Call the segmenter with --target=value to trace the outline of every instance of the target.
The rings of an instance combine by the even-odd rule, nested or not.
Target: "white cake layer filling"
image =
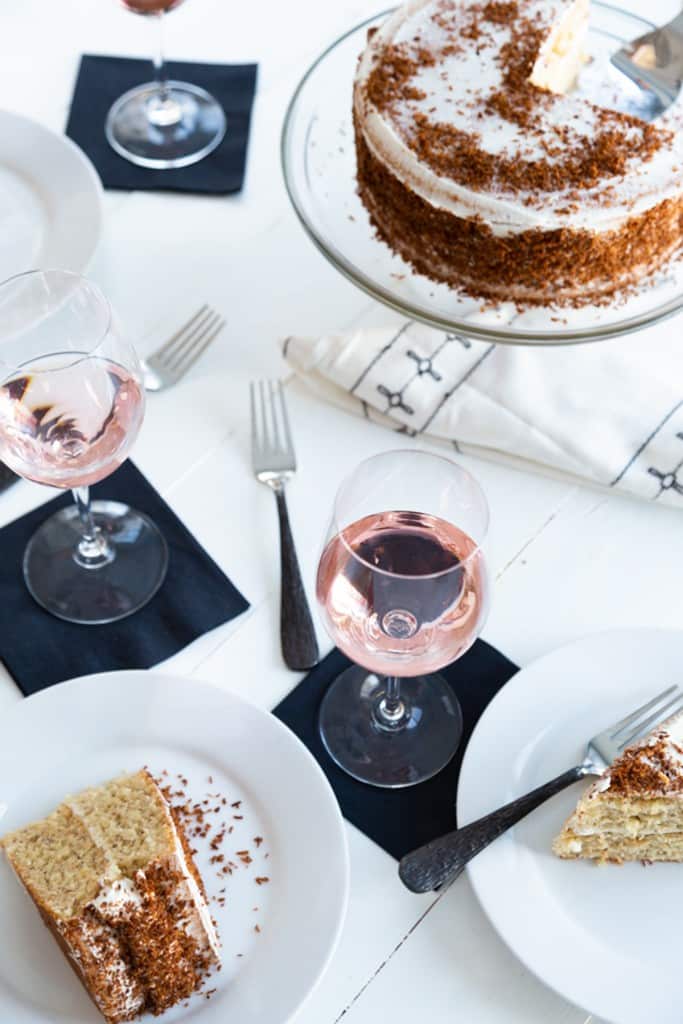
[[[482,217],[496,234],[504,235],[532,229],[582,228],[602,232],[618,229],[626,219],[683,194],[683,97],[662,121],[662,126],[677,130],[672,145],[663,145],[649,160],[632,159],[625,174],[605,179],[593,188],[582,190],[580,208],[576,210],[570,200],[571,190],[551,192],[475,191],[435,172],[417,157],[404,140],[417,112],[426,116],[431,124],[444,123],[477,139],[479,146],[487,153],[513,159],[557,161],[562,158],[549,156],[544,144],[557,147],[557,129],[569,125],[576,139],[592,140],[599,124],[597,109],[579,96],[556,96],[541,112],[541,135],[532,135],[493,112],[482,113],[481,104],[470,105],[473,98],[484,99],[502,86],[502,71],[496,57],[511,35],[508,26],[487,24],[486,41],[445,57],[435,66],[422,66],[410,83],[426,94],[425,98],[406,101],[390,113],[380,111],[367,99],[363,85],[371,74],[377,54],[386,44],[412,44],[417,36],[430,49],[448,44],[447,32],[431,20],[440,0],[410,0],[385,22],[366,47],[357,72],[354,105],[369,151],[424,200],[461,218]],[[541,18],[548,27],[548,41],[540,53],[536,73],[550,80],[553,49],[556,45],[577,48],[583,20],[582,0],[526,0],[524,16]],[[566,53],[559,56],[565,70],[573,61]],[[459,0],[459,7],[470,7],[476,0]],[[638,128],[632,128],[634,140],[640,137]]]

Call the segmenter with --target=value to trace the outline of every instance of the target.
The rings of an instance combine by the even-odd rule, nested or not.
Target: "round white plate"
[[[566,998],[614,1024],[680,1024],[680,963],[681,933],[678,909],[683,905],[683,864],[596,866],[593,862],[560,860],[551,853],[551,844],[587,783],[578,783],[532,814],[472,862],[467,870],[483,908],[505,942],[531,971]],[[506,685],[483,714],[467,749],[457,794],[459,822],[467,823],[554,777],[581,760],[586,740],[671,684],[683,682],[683,632],[634,630],[599,634],[560,649],[526,667]]]
[[[0,110],[0,281],[27,270],[41,268],[58,268],[80,273],[87,267],[100,237],[102,218],[101,204],[102,186],[94,167],[82,151],[67,137],[52,132],[28,118]]]
[[[294,1014],[323,974],[335,948],[345,914],[348,889],[348,861],[344,825],[334,796],[319,766],[298,739],[274,717],[217,688],[188,679],[131,671],[85,677],[50,689],[15,706],[0,725],[0,835],[49,812],[68,794],[147,764],[156,776],[166,769],[172,782],[179,774],[188,780],[187,791],[195,801],[217,792],[228,799],[225,818],[235,828],[219,849],[240,866],[220,881],[205,842],[192,840],[199,849],[197,860],[210,897],[225,887],[225,907],[211,902],[222,942],[223,969],[211,979],[212,998],[197,997],[164,1015],[164,1022],[282,1024]],[[0,855],[0,1021],[15,1024],[94,1024],[102,1021],[5,861]],[[249,849],[254,862],[245,866],[235,854]],[[256,878],[268,877],[269,883],[256,885]]]

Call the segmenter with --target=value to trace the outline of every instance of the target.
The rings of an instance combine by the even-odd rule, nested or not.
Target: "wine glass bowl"
[[[109,476],[125,460],[139,432],[144,417],[145,396],[140,365],[134,349],[118,327],[108,302],[94,284],[75,274],[62,271],[30,271],[0,284],[0,457],[21,477],[54,487],[73,490],[76,504],[54,513],[33,535],[24,554],[23,571],[29,591],[39,604],[61,618],[85,624],[115,621],[142,607],[158,589],[165,576],[168,556],[165,542],[150,519],[119,502],[90,502],[88,486]]]
[[[488,573],[481,545],[488,527],[488,509],[483,493],[471,475],[449,459],[419,451],[395,451],[364,461],[340,489],[318,569],[316,592],[324,624],[338,648],[357,664],[333,683],[321,706],[320,725],[322,738],[333,759],[351,775],[369,783],[390,788],[414,784],[438,772],[456,752],[462,729],[461,713],[452,687],[435,672],[463,655],[481,632],[487,615],[489,599]]]

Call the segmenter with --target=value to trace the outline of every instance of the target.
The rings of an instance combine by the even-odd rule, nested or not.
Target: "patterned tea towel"
[[[368,329],[317,338],[290,337],[283,344],[288,363],[315,392],[338,405],[411,436],[429,435],[449,443],[457,450],[502,459],[520,466],[567,475],[652,500],[683,507],[683,318],[676,318],[641,333],[609,341],[578,346],[537,348],[497,345],[475,341],[410,322],[391,328]]]

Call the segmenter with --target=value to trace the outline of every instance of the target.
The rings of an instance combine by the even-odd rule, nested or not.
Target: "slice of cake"
[[[181,826],[151,776],[144,770],[70,797],[48,817],[5,836],[1,843],[9,862],[104,1018],[112,1024],[131,1020],[143,1012],[161,1013],[198,990],[211,967],[218,962],[218,942],[201,880]]]
[[[601,777],[588,789],[553,844],[553,851],[561,858],[591,858],[601,862],[648,861],[683,861],[683,733],[683,715],[679,714],[627,749]]]

